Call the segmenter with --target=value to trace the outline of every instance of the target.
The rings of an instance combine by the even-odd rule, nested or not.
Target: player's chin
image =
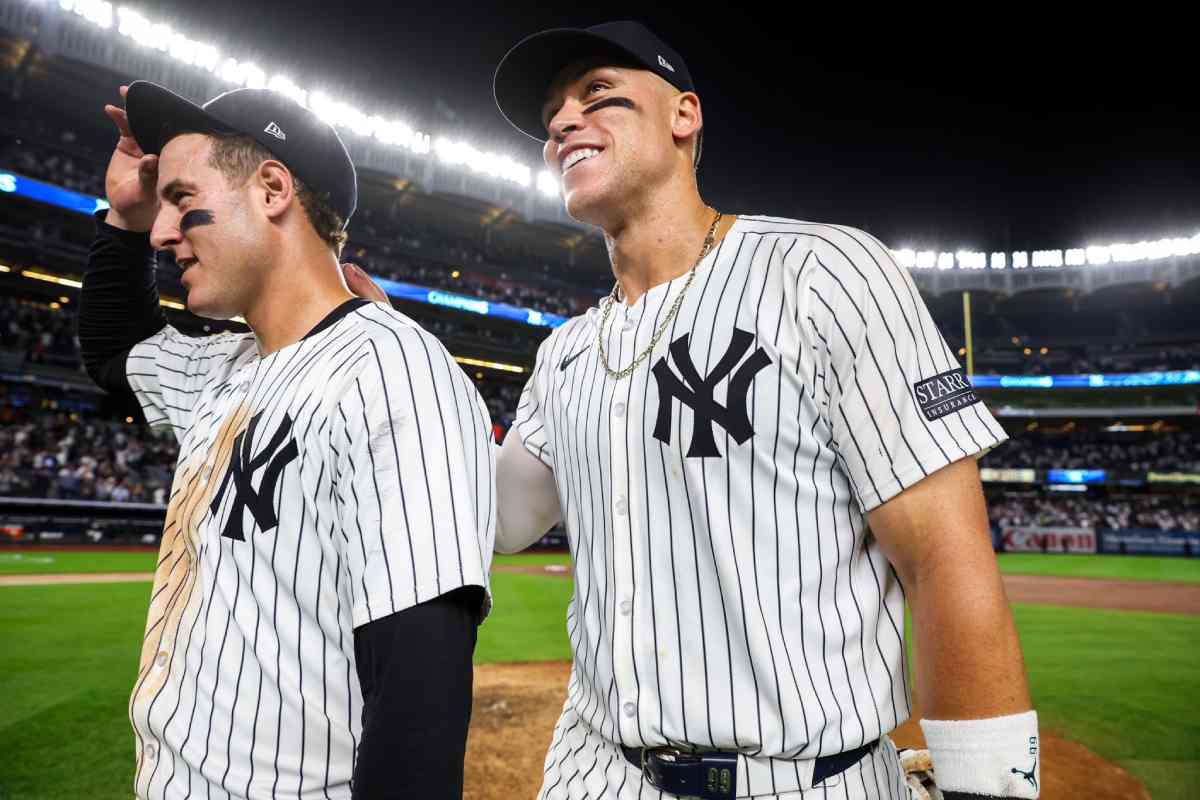
[[[605,211],[613,206],[612,192],[609,190],[608,181],[600,180],[580,181],[577,185],[565,184],[563,194],[565,209],[568,215],[579,222],[596,224],[606,216]]]
[[[218,320],[225,320],[237,315],[234,311],[228,309],[228,304],[223,298],[211,295],[202,285],[189,288],[186,303],[188,311],[202,318]]]

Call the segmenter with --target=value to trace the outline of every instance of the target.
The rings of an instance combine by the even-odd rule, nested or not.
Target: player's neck
[[[614,275],[620,288],[622,300],[631,306],[650,289],[687,273],[697,261],[706,234],[713,221],[714,211],[706,205],[696,191],[685,194],[686,200],[662,198],[661,202],[645,202],[640,212],[631,215],[605,231],[605,239]],[[715,241],[727,231],[730,220],[725,219],[719,227]]]
[[[256,303],[243,315],[256,336],[260,355],[264,357],[299,341],[338,306],[353,297],[344,284],[336,257],[327,248],[322,252],[311,252],[293,261],[284,260],[266,276]]]

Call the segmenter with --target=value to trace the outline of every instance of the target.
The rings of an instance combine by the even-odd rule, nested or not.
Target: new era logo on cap
[[[675,72],[675,69],[660,53],[657,57],[658,64],[663,67],[672,72]]]
[[[264,130],[264,132],[282,141],[286,139],[286,135],[278,125],[278,124],[273,121],[268,124]]]

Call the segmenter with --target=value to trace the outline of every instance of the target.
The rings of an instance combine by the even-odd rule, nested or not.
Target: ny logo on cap
[[[675,69],[660,53],[657,57],[658,64],[663,67],[672,72],[675,72]]]
[[[268,124],[264,130],[264,132],[280,140],[286,140],[286,135],[278,125],[273,121]]]

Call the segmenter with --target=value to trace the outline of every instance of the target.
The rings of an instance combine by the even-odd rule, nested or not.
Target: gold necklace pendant
[[[679,310],[683,299],[695,276],[696,269],[710,251],[715,239],[715,232],[723,216],[718,210],[706,235],[699,255],[689,271],[686,281],[676,298],[668,314],[653,335],[649,344],[634,360],[631,364],[620,370],[615,370],[609,365],[605,344],[605,332],[613,305],[618,302],[617,293],[619,284],[615,284],[605,306],[599,328],[598,345],[600,361],[610,378],[619,380],[629,376],[651,353]]]

